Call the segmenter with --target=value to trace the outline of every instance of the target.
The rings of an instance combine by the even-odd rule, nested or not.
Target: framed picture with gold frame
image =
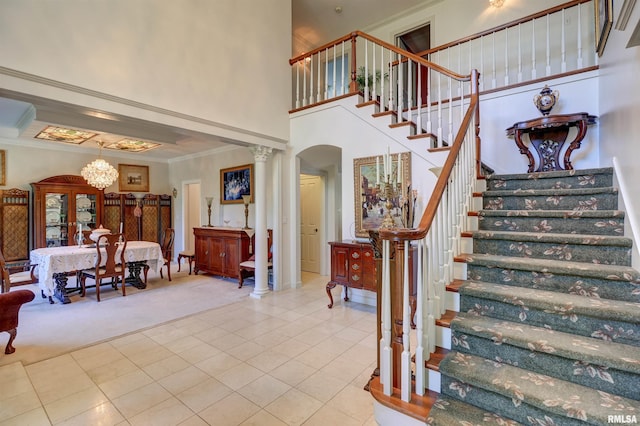
[[[598,56],[602,56],[613,22],[613,0],[594,0],[595,14],[595,33],[596,49]]]
[[[123,164],[118,164],[119,182],[119,192],[149,192],[149,167],[147,166]]]
[[[239,204],[243,203],[242,195],[250,195],[251,199],[250,202],[253,202],[254,197],[253,190],[254,185],[253,168],[253,164],[247,164],[245,165],[222,169],[220,171],[220,204]]]
[[[355,233],[356,237],[367,238],[369,230],[378,229],[387,213],[383,185],[377,185],[385,180],[381,173],[379,180],[377,175],[381,170],[383,161],[381,156],[354,158],[354,185]],[[401,180],[405,186],[410,185],[411,173],[411,152],[404,152],[391,155],[392,171],[392,179],[399,184]],[[394,196],[391,201],[391,215],[397,227],[403,227],[399,196]],[[398,156],[402,159],[402,180],[398,176]]]
[[[6,185],[6,151],[4,150],[0,150],[0,186],[2,186]]]

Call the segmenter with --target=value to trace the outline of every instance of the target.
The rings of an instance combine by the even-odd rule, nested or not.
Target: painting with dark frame
[[[123,164],[118,164],[118,172],[119,192],[149,192],[149,167],[147,166]]]
[[[250,195],[251,199],[250,202],[253,202],[253,188],[254,184],[253,177],[253,163],[244,165],[220,170],[220,204],[239,204],[243,203],[242,195]]]
[[[368,238],[368,231],[379,228],[387,211],[385,204],[381,199],[383,189],[377,185],[377,174],[383,163],[382,156],[354,158],[354,180],[355,236],[361,238]],[[398,173],[398,155],[402,158],[403,180],[405,186],[410,185],[411,173],[411,156],[410,151],[391,155],[392,169],[392,177]],[[396,196],[392,201],[392,217],[397,227],[402,227],[402,216],[399,205],[399,200]],[[379,167],[377,167],[376,157],[378,160]],[[381,174],[380,181],[384,180]]]
[[[613,0],[595,0],[594,4],[595,10],[595,33],[596,49],[598,56],[602,56],[613,22]]]

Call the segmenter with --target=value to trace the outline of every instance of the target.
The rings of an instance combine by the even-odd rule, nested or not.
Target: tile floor
[[[279,425],[375,425],[372,396],[362,389],[376,365],[375,308],[351,302],[346,303],[337,298],[333,309],[327,309],[326,276],[305,275],[303,287],[270,294],[260,301],[251,298],[133,333],[26,366],[19,362],[0,367],[0,425],[258,425],[262,426]]]

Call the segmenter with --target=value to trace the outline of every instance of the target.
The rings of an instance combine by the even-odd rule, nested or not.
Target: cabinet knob
[[[356,271],[360,269],[360,268],[359,264],[353,264],[352,267],[352,269]]]
[[[359,281],[360,279],[359,275],[355,274],[353,275],[352,276],[352,280],[355,281]]]
[[[354,252],[353,251],[352,256],[354,259],[358,259],[360,256],[358,252]]]

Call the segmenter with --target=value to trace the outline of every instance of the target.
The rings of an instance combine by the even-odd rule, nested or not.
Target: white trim
[[[621,170],[617,157],[613,157],[612,162],[614,170],[614,174],[617,181],[617,185],[619,190],[619,196],[621,199],[625,213],[625,222],[628,221],[630,228],[630,232],[625,232],[625,234],[630,234],[633,241],[633,246],[636,253],[640,245],[640,226],[636,218],[638,217],[633,208],[633,204],[625,202],[625,200],[630,200],[631,196]]]

